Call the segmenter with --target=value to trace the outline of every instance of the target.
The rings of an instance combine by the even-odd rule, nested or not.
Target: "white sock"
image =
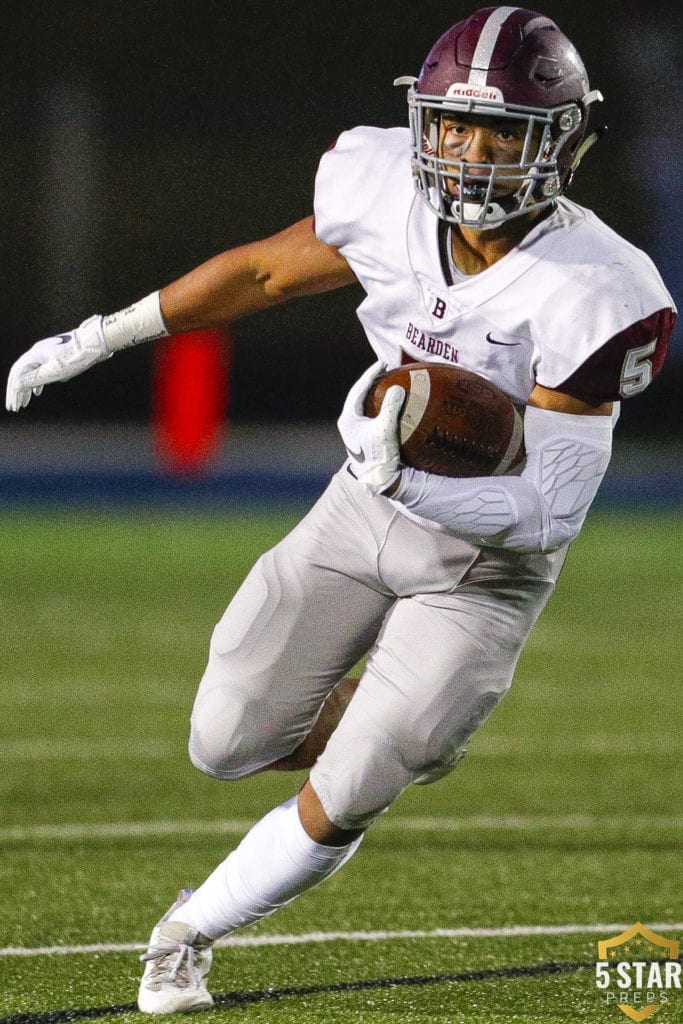
[[[355,853],[363,836],[343,847],[326,846],[314,842],[304,830],[299,817],[296,796],[272,810],[251,829],[238,846],[213,872],[174,915],[174,919],[190,925],[212,940],[269,915],[338,870]]]

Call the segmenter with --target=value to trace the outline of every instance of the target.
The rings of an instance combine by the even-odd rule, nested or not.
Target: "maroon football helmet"
[[[565,190],[581,157],[598,135],[584,141],[590,104],[603,98],[597,90],[590,91],[586,70],[577,51],[553,21],[539,13],[519,7],[486,7],[454,25],[437,41],[427,57],[418,78],[399,78],[395,84],[408,85],[414,171],[418,192],[439,217],[451,223],[486,229],[551,204]],[[518,162],[506,164],[474,163],[440,154],[440,118],[449,114],[468,119],[510,120],[524,147]]]

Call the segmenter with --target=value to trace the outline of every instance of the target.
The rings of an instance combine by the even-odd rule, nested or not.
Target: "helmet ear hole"
[[[570,132],[579,127],[583,119],[582,112],[578,105],[571,105],[561,112],[557,120],[559,128],[561,132]]]
[[[547,198],[553,198],[560,192],[560,182],[558,174],[555,174],[544,181],[542,188],[542,194]]]

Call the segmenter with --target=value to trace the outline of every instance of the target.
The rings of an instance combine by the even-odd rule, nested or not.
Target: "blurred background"
[[[406,123],[405,90],[391,88],[399,74],[416,74],[430,46],[452,23],[476,9],[477,4],[358,2],[312,5],[308,2],[142,2],[137,3],[75,2],[17,4],[3,26],[0,102],[3,276],[0,363],[3,381],[13,360],[37,338],[73,327],[93,312],[110,312],[158,288],[218,251],[277,231],[311,211],[313,179],[320,156],[341,130],[363,123],[384,126]],[[575,43],[605,100],[594,119],[610,129],[582,166],[571,195],[652,256],[680,307],[683,289],[681,242],[682,211],[681,18],[677,2],[596,2],[580,5],[547,1],[541,7]],[[333,425],[348,386],[372,357],[354,313],[362,292],[352,288],[296,303],[233,325],[230,364],[230,428],[219,457],[238,466],[252,457],[239,445],[258,428],[276,443],[275,463],[289,447],[289,434],[279,426],[298,424],[290,439],[317,464],[340,458]],[[42,460],[54,468],[72,440],[82,458],[120,460],[146,460],[156,348],[144,345],[67,384],[49,388],[20,418],[0,413],[0,466],[16,470]],[[619,433],[629,460],[636,448],[647,463],[680,466],[683,341],[679,325],[668,364],[654,386],[625,406]],[[46,429],[54,441],[47,456],[42,442]]]

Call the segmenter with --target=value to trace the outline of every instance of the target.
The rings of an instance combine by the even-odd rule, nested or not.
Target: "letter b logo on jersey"
[[[443,319],[446,311],[446,304],[444,300],[436,296],[434,303],[431,313],[432,316],[438,319]]]

